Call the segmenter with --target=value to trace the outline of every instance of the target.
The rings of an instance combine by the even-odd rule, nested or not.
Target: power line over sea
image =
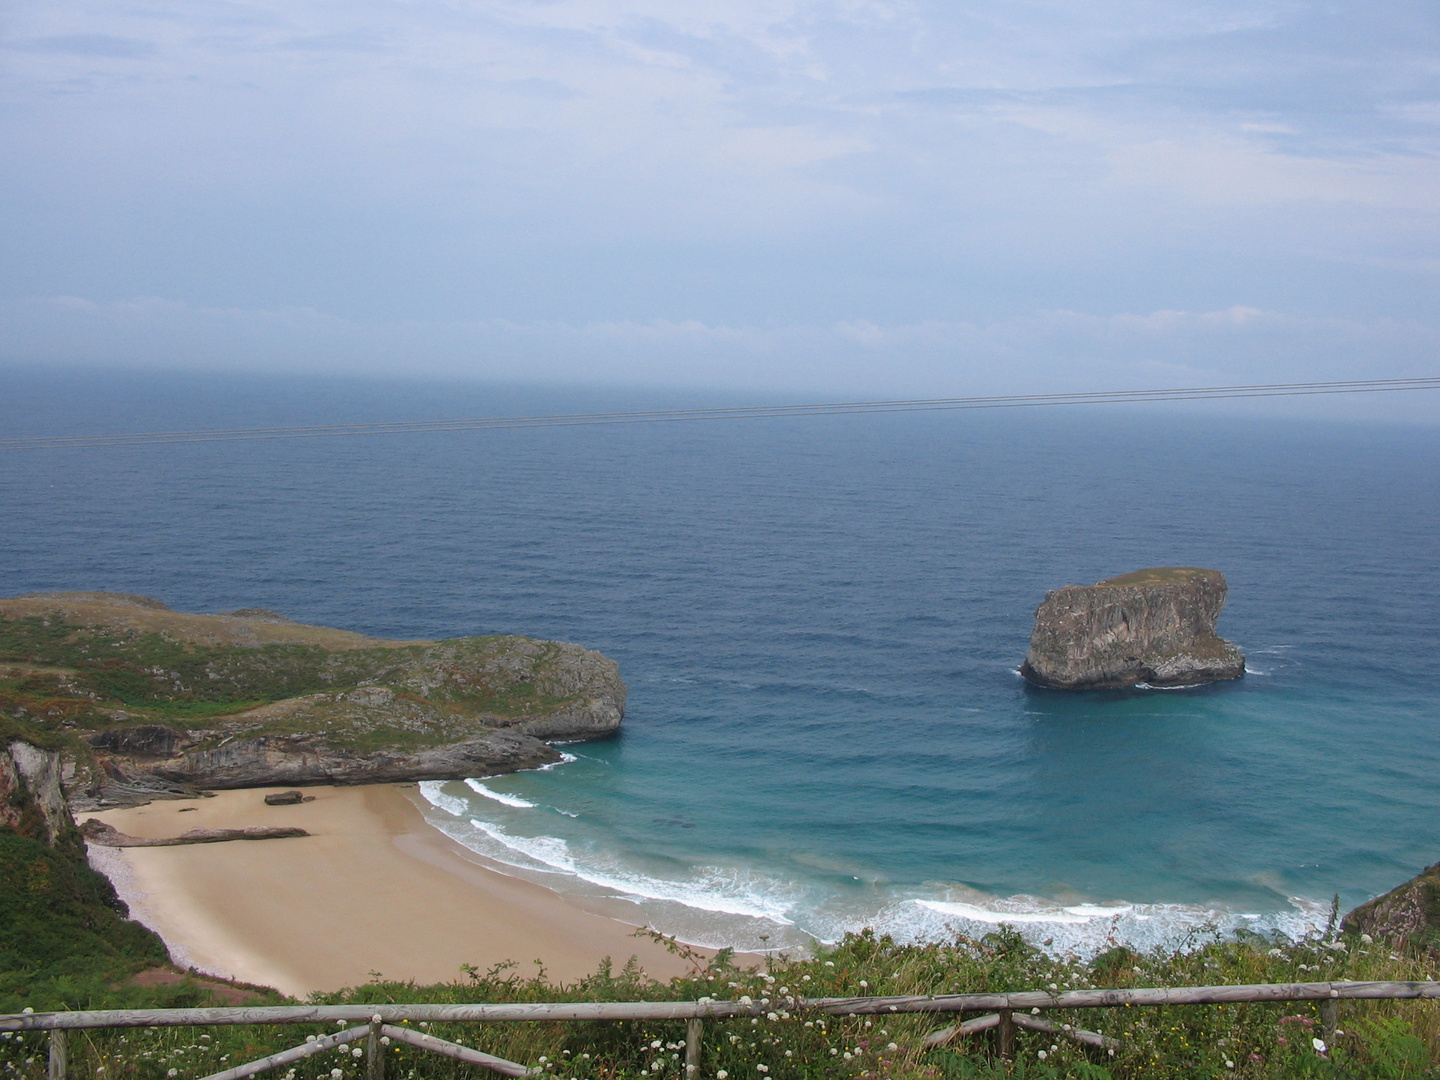
[[[1005,408],[1382,393],[1440,389],[1440,377],[1171,388],[1156,389],[795,404],[525,416],[510,416],[277,427],[46,436],[0,439],[0,451],[133,446],[153,444],[246,441],[523,428],[639,424]]]

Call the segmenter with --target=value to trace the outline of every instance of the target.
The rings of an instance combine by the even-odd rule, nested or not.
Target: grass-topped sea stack
[[[1029,649],[1021,670],[1026,679],[1043,686],[1075,690],[1129,687],[1139,684],[1172,687],[1239,678],[1244,674],[1244,657],[1234,645],[1216,635],[1215,624],[1226,599],[1227,585],[1219,571],[1187,567],[1147,569],[1101,581],[1092,586],[1066,586],[1048,593],[1036,612]]]

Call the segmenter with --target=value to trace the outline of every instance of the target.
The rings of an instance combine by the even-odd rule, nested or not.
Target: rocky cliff
[[[60,593],[0,600],[0,717],[21,738],[66,749],[56,760],[72,805],[89,809],[204,789],[333,782],[356,783],[461,778],[527,768],[561,760],[546,740],[583,740],[611,735],[622,720],[627,692],[614,661],[579,646],[512,636],[475,637],[436,641],[389,641],[327,628],[301,625],[259,608],[212,616],[179,613],[149,598],[103,593]]]
[[[1407,943],[1423,947],[1434,947],[1440,943],[1440,863],[1427,868],[1414,878],[1392,890],[1361,905],[1346,915],[1340,925],[1345,933],[1362,934],[1396,943]]]
[[[1227,585],[1221,572],[1195,568],[1154,568],[1104,580],[1092,586],[1066,586],[1048,593],[1036,612],[1034,628],[1021,673],[1034,684],[1063,689],[1092,689],[1126,687],[1144,683],[1157,686],[1182,686],[1242,677],[1245,658],[1235,646],[1216,635],[1215,624],[1226,599]]]

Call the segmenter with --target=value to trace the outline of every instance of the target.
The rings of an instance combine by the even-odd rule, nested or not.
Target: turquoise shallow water
[[[578,641],[619,659],[632,695],[622,738],[567,748],[576,760],[548,771],[427,787],[433,823],[518,873],[602,900],[610,909],[705,944],[793,945],[870,924],[907,936],[982,930],[1002,916],[1059,945],[1175,941],[1206,923],[1302,931],[1338,891],[1348,906],[1440,859],[1440,694],[1434,682],[1440,653],[1440,433],[1110,408],[1004,414],[939,414],[9,454],[0,458],[0,591],[98,587],[146,593],[188,611],[265,605],[299,619],[392,636],[519,632]],[[1014,674],[1044,590],[1154,564],[1222,568],[1232,591],[1219,628],[1247,652],[1251,673],[1243,682],[1191,690],[1069,695],[1030,689]],[[620,407],[649,401],[470,388],[163,378],[62,379],[9,373],[0,378],[0,418],[9,432],[229,426]]]

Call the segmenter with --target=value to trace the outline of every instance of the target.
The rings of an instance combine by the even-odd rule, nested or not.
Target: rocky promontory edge
[[[1239,678],[1244,674],[1244,655],[1232,644],[1216,635],[1215,625],[1226,598],[1227,585],[1220,571],[1186,567],[1149,569],[1104,580],[1092,586],[1066,586],[1048,593],[1037,610],[1028,652],[1020,670],[1026,679],[1041,686],[1070,690],[1120,688],[1143,684],[1172,687]]]
[[[610,736],[623,719],[627,691],[613,660],[579,646],[511,635],[427,641],[389,641],[322,627],[308,627],[256,608],[220,615],[181,614],[145,597],[99,593],[59,593],[0,600],[0,718],[13,735],[61,747],[64,790],[78,811],[140,803],[156,797],[193,795],[202,789],[333,783],[356,784],[474,777],[546,765],[562,759],[548,740],[576,741]]]

